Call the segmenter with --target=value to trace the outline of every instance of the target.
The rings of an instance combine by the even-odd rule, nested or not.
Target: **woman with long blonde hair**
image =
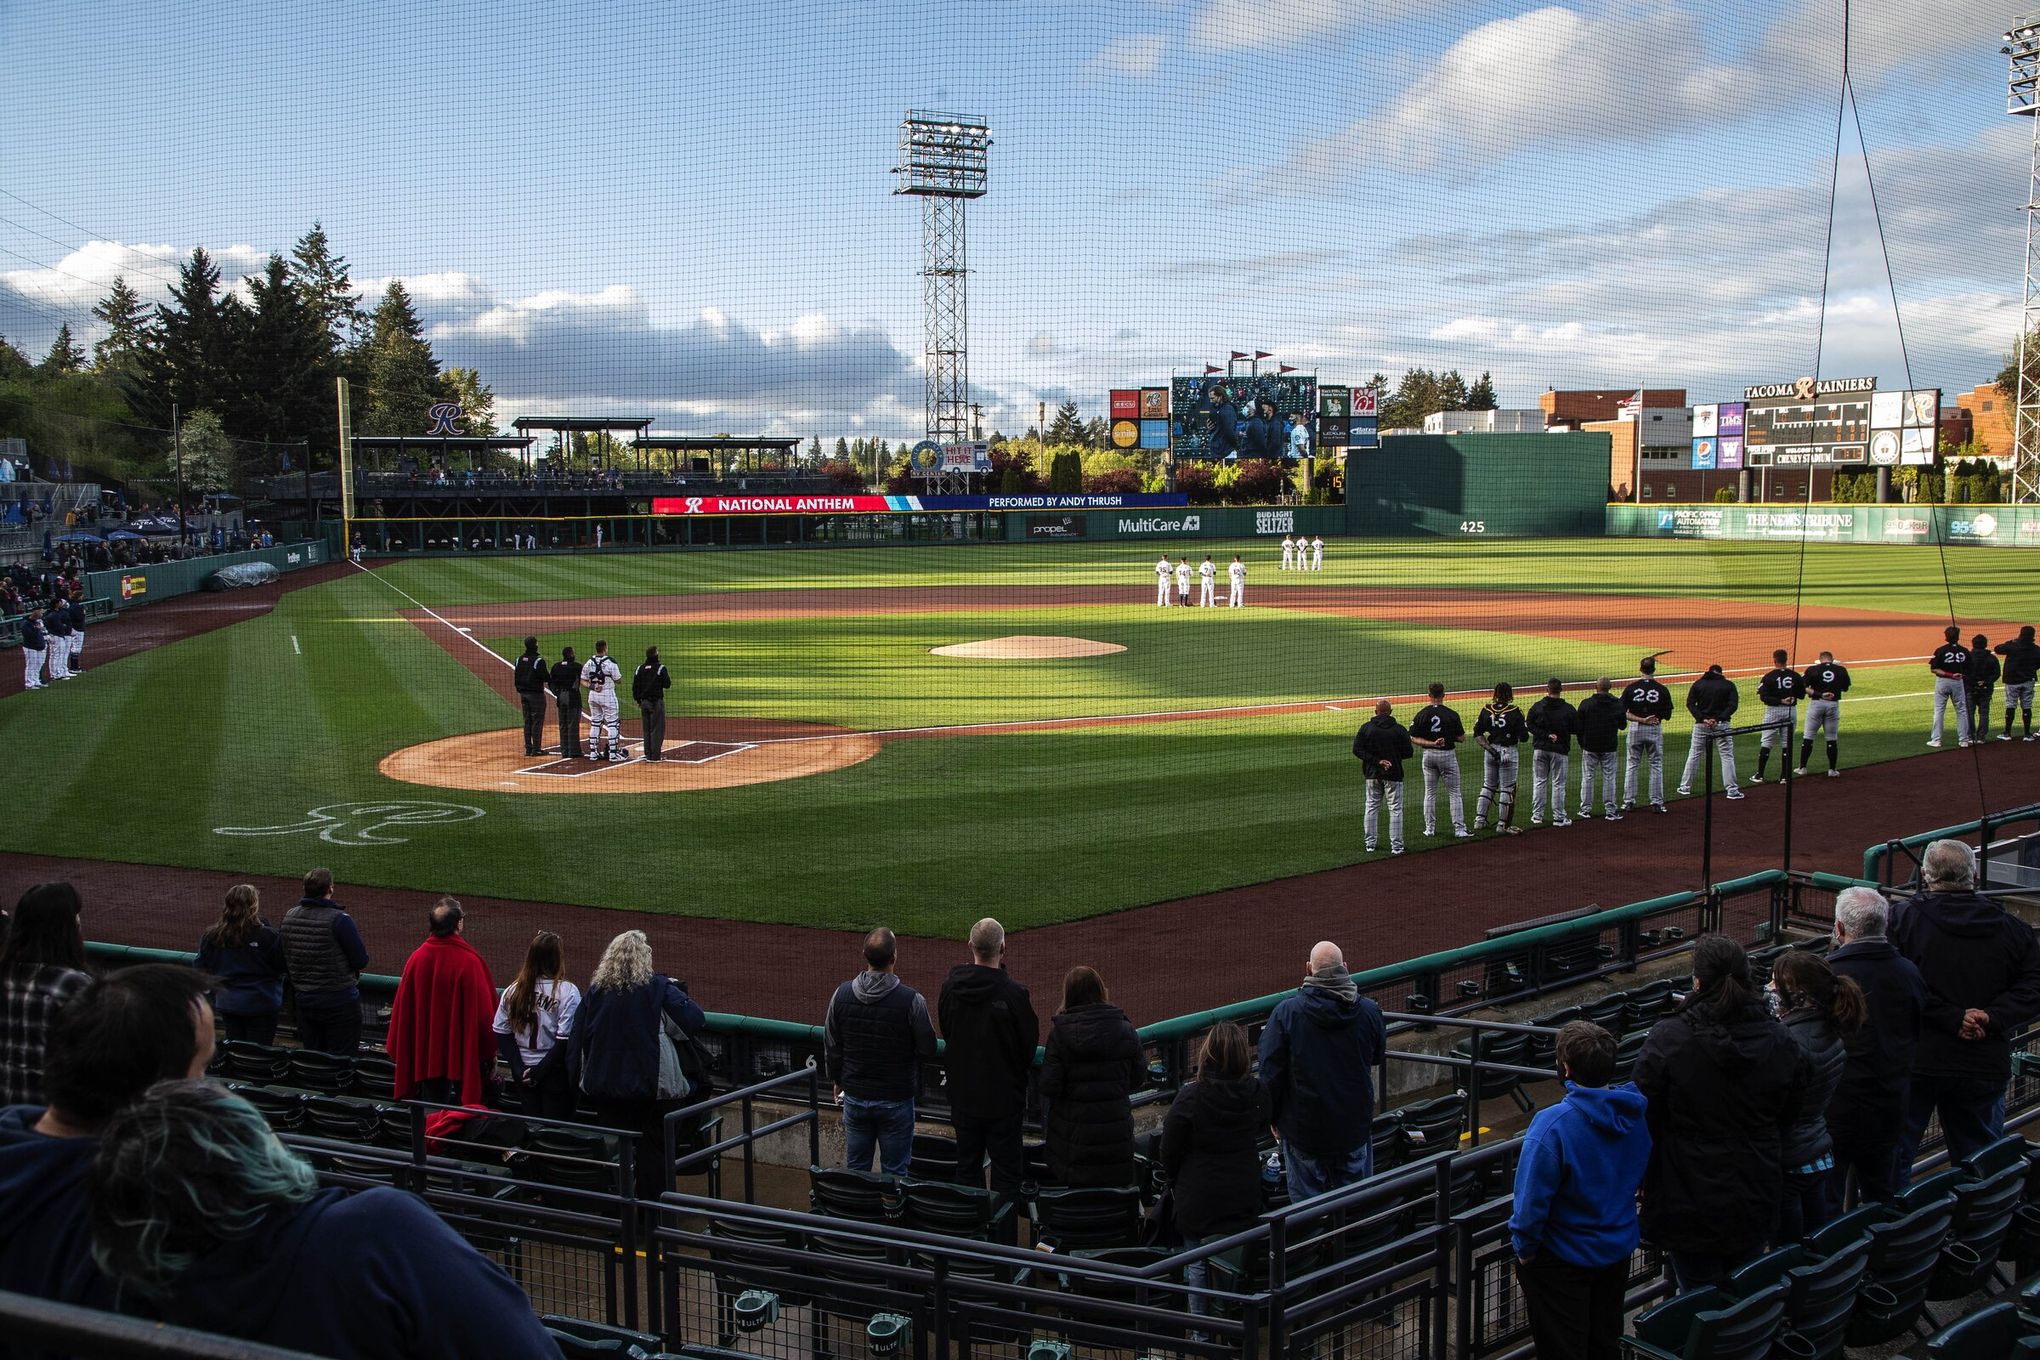
[[[650,1199],[673,1187],[670,1169],[662,1169],[664,1115],[705,1092],[661,1090],[661,1075],[673,1066],[662,1062],[662,1046],[674,1045],[668,1026],[688,1036],[706,1027],[705,1015],[682,985],[654,970],[651,948],[643,931],[632,929],[617,935],[604,950],[574,1023],[571,1040],[582,1093],[590,1098],[605,1123],[641,1133],[636,1163],[638,1197]]]
[[[261,917],[259,890],[244,882],[228,889],[219,919],[203,935],[197,953],[196,968],[220,981],[214,996],[214,1008],[228,1041],[273,1044],[282,1002],[286,963],[282,936]]]
[[[543,930],[534,935],[519,973],[502,994],[492,1025],[498,1049],[521,1093],[525,1112],[545,1119],[570,1120],[575,1113],[575,1096],[566,1061],[574,1020],[582,1000],[580,989],[565,978],[561,942],[555,933]]]

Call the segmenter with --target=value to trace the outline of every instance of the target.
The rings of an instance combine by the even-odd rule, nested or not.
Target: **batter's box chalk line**
[[[396,800],[332,804],[310,809],[299,822],[263,827],[215,827],[212,834],[231,837],[259,837],[313,834],[326,843],[345,846],[407,844],[410,837],[382,834],[389,828],[455,824],[483,818],[483,809],[467,805],[425,800]]]
[[[642,742],[623,742],[625,752],[639,751],[620,761],[596,762],[586,757],[551,760],[539,765],[518,769],[517,774],[576,779],[607,773],[632,765],[646,763],[641,753]],[[736,744],[694,741],[685,741],[662,749],[662,763],[698,765],[755,748],[757,743]]]

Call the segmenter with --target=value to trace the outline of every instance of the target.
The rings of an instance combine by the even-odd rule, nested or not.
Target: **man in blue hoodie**
[[[1636,1196],[1649,1159],[1651,1140],[1645,1119],[1646,1099],[1632,1084],[1608,1088],[1616,1063],[1616,1041],[1607,1031],[1587,1021],[1565,1024],[1556,1038],[1556,1060],[1568,1094],[1561,1102],[1537,1113],[1526,1135],[1516,1174],[1510,1230],[1538,1360],[1614,1360],[1620,1353],[1628,1263],[1640,1240]]]
[[[1372,1174],[1373,1069],[1384,1061],[1385,1023],[1378,1004],[1360,995],[1336,943],[1321,941],[1311,950],[1302,986],[1275,1007],[1263,1028],[1259,1048],[1260,1074],[1269,1091],[1271,1118],[1280,1141],[1289,1196],[1295,1203],[1360,1180]]]
[[[201,1076],[214,1055],[214,1015],[206,999],[206,978],[180,965],[148,964],[120,970],[92,983],[68,1002],[52,1027],[45,1058],[47,1105],[0,1108],[0,1256],[0,1290],[66,1303],[105,1307],[112,1303],[112,1288],[92,1262],[83,1182],[107,1121],[160,1079]],[[35,1354],[0,1342],[0,1357],[22,1360]]]

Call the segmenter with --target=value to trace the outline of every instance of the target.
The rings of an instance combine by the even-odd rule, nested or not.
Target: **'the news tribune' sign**
[[[1180,507],[1188,503],[1181,493],[1099,493],[1048,495],[903,496],[856,494],[702,496],[653,498],[652,514],[662,516],[792,515],[1001,511],[1046,511]]]

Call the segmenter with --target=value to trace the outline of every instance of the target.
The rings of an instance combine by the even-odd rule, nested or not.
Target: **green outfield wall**
[[[1380,450],[1349,453],[1345,471],[1347,533],[1361,536],[1394,537],[1601,536],[1609,484],[1610,436],[1600,433],[1387,436]]]
[[[2040,548],[2040,507],[2013,505],[1687,504],[1610,504],[1605,507],[1605,534],[1622,537],[1847,543],[1925,544]]]
[[[1339,535],[1347,531],[1344,506],[1255,507],[1194,506],[1103,511],[1003,512],[1005,532],[1008,542],[1035,542],[1204,538],[1213,539],[1275,538],[1296,534]]]
[[[200,590],[206,578],[223,567],[266,561],[286,572],[335,560],[327,542],[312,541],[263,549],[217,554],[182,561],[87,573],[87,596],[113,600],[121,609]]]

